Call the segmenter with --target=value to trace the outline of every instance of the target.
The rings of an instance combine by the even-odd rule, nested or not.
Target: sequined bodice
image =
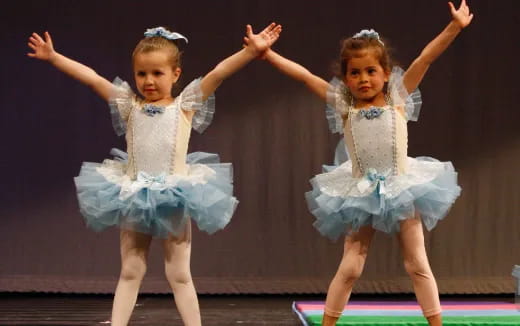
[[[188,171],[187,156],[188,146],[192,128],[201,133],[208,127],[212,120],[215,110],[214,106],[215,100],[214,95],[210,94],[206,100],[200,85],[202,78],[198,78],[189,83],[174,101],[166,107],[159,107],[152,104],[145,104],[135,94],[126,82],[116,78],[114,82],[114,89],[109,101],[114,129],[118,135],[126,134],[128,161],[126,168],[126,174],[133,180],[141,172],[154,176],[178,174],[185,175]]]
[[[163,112],[158,112],[148,113],[140,106],[133,109],[130,115],[126,137],[128,147],[129,161],[127,172],[128,175],[134,178],[138,172],[142,171],[155,176],[162,174],[182,173],[186,157],[190,131],[190,125],[186,118],[182,113],[176,101],[165,107]]]
[[[366,110],[350,109],[344,130],[345,140],[352,161],[353,175],[359,177],[365,175],[370,168],[375,169],[379,174],[388,175],[397,175],[405,172],[406,168],[407,146],[407,136],[406,121],[402,115],[393,107],[388,106],[383,108],[377,108],[376,114],[371,114]]]

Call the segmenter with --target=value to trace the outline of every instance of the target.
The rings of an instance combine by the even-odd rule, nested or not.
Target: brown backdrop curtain
[[[0,291],[47,291],[89,293],[108,293],[114,290],[119,270],[118,230],[95,233],[85,228],[78,210],[73,182],[82,161],[102,161],[112,147],[124,148],[124,141],[113,134],[106,104],[85,87],[44,64],[27,58],[26,41],[31,32],[50,30],[58,51],[89,65],[109,80],[117,76],[132,82],[130,53],[145,29],[163,24],[187,35],[190,41],[185,53],[182,85],[207,72],[219,61],[240,48],[245,24],[250,22],[257,30],[273,20],[284,24],[284,31],[275,49],[326,79],[331,77],[330,65],[337,55],[340,39],[364,28],[374,28],[392,42],[396,59],[406,67],[427,43],[445,27],[451,17],[445,1],[260,1],[159,1],[143,4],[133,1],[14,1],[3,3],[0,12],[1,69],[0,116]],[[303,194],[311,188],[307,180],[321,171],[321,165],[331,163],[338,136],[329,134],[322,103],[306,89],[262,62],[254,62],[227,81],[217,91],[217,115],[211,127],[202,135],[193,135],[190,149],[216,152],[234,164],[235,192],[241,203],[229,227],[213,236],[194,232],[192,270],[199,293],[324,293],[342,254],[342,241],[334,243],[318,235],[312,226],[313,219],[306,207]],[[511,271],[514,264],[520,264],[519,244],[520,234],[520,158],[519,109],[512,100],[518,97],[519,1],[469,1],[476,16],[474,22],[432,67],[421,85],[424,106],[418,123],[409,123],[409,156],[425,155],[454,162],[463,191],[448,217],[426,236],[429,257],[442,293],[512,293],[514,289]],[[403,268],[396,238],[377,233],[363,276],[354,289],[368,293],[411,292],[413,288]],[[162,248],[154,241],[143,292],[163,293],[171,291],[163,277]]]

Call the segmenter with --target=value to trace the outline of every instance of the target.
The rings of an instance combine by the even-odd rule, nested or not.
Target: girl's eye
[[[374,69],[369,69],[368,73],[369,72],[371,74],[375,73],[377,71]]]
[[[160,71],[155,71],[154,74],[155,76],[159,76],[164,74]]]
[[[357,75],[358,73],[358,71],[351,71],[351,73],[349,74],[353,75]]]
[[[141,77],[145,76],[145,73],[140,71],[141,72],[137,72],[137,76]]]

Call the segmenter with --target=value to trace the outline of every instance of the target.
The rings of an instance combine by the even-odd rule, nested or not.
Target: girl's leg
[[[407,219],[400,222],[400,232],[398,236],[403,255],[405,268],[412,280],[415,293],[424,315],[428,320],[430,325],[442,325],[441,310],[437,285],[429,264],[424,244],[424,238],[421,220],[417,215],[416,217]]]
[[[120,235],[121,257],[121,272],[115,294],[112,312],[112,326],[123,326],[127,325],[136,302],[138,291],[142,280],[146,271],[146,260],[151,240],[151,236],[128,230],[121,230]]]
[[[363,270],[369,246],[375,232],[371,226],[364,226],[359,231],[348,236],[345,239],[343,256],[337,272],[332,281],[329,287],[325,307],[325,312],[322,325],[327,326],[334,325],[343,312],[344,307],[350,296],[354,282],[359,278]]]
[[[428,324],[431,326],[442,326],[442,317],[441,313],[435,315],[428,317],[427,316]]]
[[[192,279],[190,269],[191,237],[191,225],[188,220],[185,231],[180,237],[171,236],[164,241],[165,255],[165,273],[168,281],[173,291],[176,304],[179,312],[183,321],[185,326],[201,326],[201,320],[199,306],[197,296]]]

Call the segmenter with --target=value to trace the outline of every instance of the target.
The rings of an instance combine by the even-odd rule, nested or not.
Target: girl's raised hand
[[[455,22],[462,28],[464,28],[470,24],[473,18],[473,14],[471,13],[469,8],[467,4],[466,5],[466,0],[462,0],[459,8],[457,10],[454,6],[452,2],[448,3],[450,7],[453,20]]]
[[[26,54],[30,57],[39,59],[47,61],[51,60],[55,53],[51,37],[49,33],[45,32],[44,34],[45,40],[40,37],[37,33],[33,33],[29,39],[28,46],[35,52]]]
[[[257,34],[254,34],[251,25],[246,25],[246,36],[244,37],[244,41],[247,47],[255,50],[258,54],[262,53],[271,47],[278,38],[282,30],[281,26],[274,23],[270,23],[264,30]]]

